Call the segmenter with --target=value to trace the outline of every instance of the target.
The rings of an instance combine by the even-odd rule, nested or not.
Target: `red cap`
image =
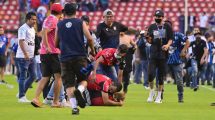
[[[59,13],[62,12],[63,8],[60,3],[53,3],[51,7],[51,11],[54,11]]]

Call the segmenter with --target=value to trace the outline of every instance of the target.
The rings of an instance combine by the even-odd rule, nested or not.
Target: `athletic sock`
[[[158,98],[162,99],[161,98],[162,91],[158,91],[157,99]]]
[[[85,88],[83,85],[79,85],[78,88],[78,89],[82,94],[84,92]]]
[[[70,101],[72,109],[77,108],[77,103],[76,98],[70,98]]]

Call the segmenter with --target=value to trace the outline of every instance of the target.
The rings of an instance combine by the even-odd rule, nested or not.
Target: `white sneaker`
[[[66,99],[63,99],[61,103],[63,107],[71,107],[71,106],[70,102],[67,102]]]
[[[17,93],[16,96],[16,98],[19,98],[19,93]]]
[[[51,105],[53,102],[53,100],[45,98],[43,101],[43,103],[47,105]]]
[[[158,104],[162,103],[162,99],[159,97],[157,97],[155,101],[155,103],[159,103]]]
[[[154,97],[155,93],[152,89],[149,94],[149,96],[147,100],[147,102],[153,102],[154,101]]]
[[[145,86],[143,87],[147,90],[151,89],[147,86]]]
[[[18,102],[23,103],[30,103],[32,101],[30,101],[25,97],[27,96],[24,96],[20,98],[19,97]]]

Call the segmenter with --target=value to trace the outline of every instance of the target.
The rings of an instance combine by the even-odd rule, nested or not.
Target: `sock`
[[[161,98],[161,95],[162,91],[158,91],[158,96],[156,97]]]
[[[82,94],[84,92],[85,88],[83,85],[79,85],[78,88],[78,89]]]
[[[77,103],[76,98],[70,98],[70,102],[72,109],[77,108]]]

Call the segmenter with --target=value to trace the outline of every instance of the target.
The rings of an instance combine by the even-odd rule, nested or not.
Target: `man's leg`
[[[135,65],[134,76],[134,83],[138,83],[137,84],[141,83],[142,73],[142,66],[141,68],[142,64],[141,61],[137,62],[138,61],[135,61]],[[148,75],[147,73],[146,75]],[[147,67],[147,66],[146,65],[146,67]]]
[[[172,65],[175,78],[177,86],[178,94],[178,102],[182,103],[183,101],[184,103],[183,98],[183,90],[184,92],[183,86],[183,82],[182,69],[182,65],[181,64],[179,65]]]
[[[197,82],[198,70],[198,66],[196,60],[193,60],[192,58],[191,62],[191,66],[192,70],[191,75],[192,82],[192,86],[194,89],[194,91],[197,91],[198,87],[197,89]]]
[[[55,73],[54,76],[55,76],[54,89],[54,95],[53,102],[52,106],[56,106],[59,105],[59,98],[62,85],[62,83],[61,74],[59,73]]]
[[[35,64],[35,60],[33,58],[32,60],[31,58],[30,63],[28,67],[28,77],[26,81],[25,82],[25,93],[26,93],[28,89],[32,84],[34,81],[36,77],[35,66],[36,68]]]
[[[150,90],[148,100],[147,98],[147,102],[153,102],[154,100],[155,91],[154,90],[154,82],[153,81],[155,77],[156,67],[156,65],[155,60],[149,60],[148,71],[148,78]]]
[[[149,85],[148,80],[148,60],[143,60],[142,63],[143,72],[144,76],[144,83],[143,84],[145,87],[147,89]]]

